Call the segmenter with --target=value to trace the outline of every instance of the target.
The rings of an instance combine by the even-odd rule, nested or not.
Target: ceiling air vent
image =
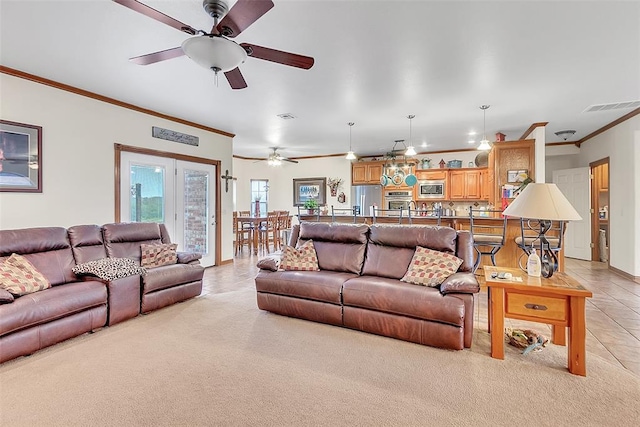
[[[293,114],[289,113],[285,113],[281,114],[278,114],[277,116],[285,120],[295,119],[296,118]]]
[[[603,104],[592,105],[586,108],[583,112],[590,112],[605,111],[617,109],[637,108],[640,107],[640,101],[628,101],[626,102],[619,102],[615,103]]]

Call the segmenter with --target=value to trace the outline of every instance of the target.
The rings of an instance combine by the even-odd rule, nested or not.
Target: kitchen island
[[[515,239],[521,235],[520,222],[520,218],[508,218],[507,223],[505,239],[505,244],[495,256],[496,260],[497,266],[502,267],[518,268],[520,258],[522,257],[521,264],[526,267],[526,256],[522,250],[515,244]],[[440,218],[440,225],[451,227],[457,230],[470,230],[470,218],[467,216],[447,216]],[[384,216],[375,218],[376,223],[395,224],[409,225],[409,218],[403,216],[400,223],[398,216]],[[302,214],[299,219],[302,221],[311,221],[332,222],[334,218],[330,215],[308,215]],[[411,223],[415,225],[436,225],[437,219],[434,217],[424,216],[426,217],[411,217]],[[503,220],[499,218],[481,217],[474,217],[474,222],[483,221],[495,226],[501,229]],[[354,218],[352,215],[335,215],[335,222],[348,223],[352,223]],[[558,261],[558,272],[564,272],[564,248],[557,253]],[[373,216],[356,216],[356,223],[360,223],[373,224]],[[483,256],[480,265],[492,265],[489,256]]]

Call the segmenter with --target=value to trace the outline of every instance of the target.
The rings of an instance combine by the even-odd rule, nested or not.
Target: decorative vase
[[[315,213],[315,209],[307,209],[308,216],[309,215],[313,215]]]
[[[260,215],[260,201],[258,200],[256,200],[254,204],[254,215],[255,217],[259,217]]]

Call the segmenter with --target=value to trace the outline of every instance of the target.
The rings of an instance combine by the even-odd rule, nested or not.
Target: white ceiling
[[[223,76],[216,88],[212,73],[184,57],[146,66],[131,64],[127,58],[178,46],[189,36],[109,0],[60,1],[0,0],[0,64],[163,113],[236,134],[233,151],[237,156],[266,157],[271,146],[282,147],[281,154],[292,157],[345,153],[349,145],[349,122],[354,121],[352,142],[357,154],[379,154],[389,151],[395,139],[409,140],[409,114],[414,114],[412,140],[420,152],[471,148],[468,133],[475,130],[482,137],[483,117],[479,105],[490,104],[486,117],[486,133],[490,140],[499,131],[516,140],[533,122],[548,122],[546,142],[560,141],[553,132],[575,128],[574,141],[630,112],[630,108],[599,112],[582,112],[592,104],[640,100],[640,2],[582,1],[380,1],[274,0],[275,7],[234,40],[315,57],[315,65],[308,71],[250,58],[240,66],[249,88],[232,91]],[[201,0],[142,1],[146,4],[198,29],[210,30],[213,20],[202,9]],[[276,116],[291,112],[297,119],[284,120]]]

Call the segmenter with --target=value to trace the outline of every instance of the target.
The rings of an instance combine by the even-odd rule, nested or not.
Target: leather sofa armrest
[[[481,290],[479,284],[474,274],[467,272],[457,272],[447,278],[440,286],[440,292],[444,295],[451,293],[477,293]]]
[[[278,271],[280,264],[282,253],[276,252],[269,256],[261,259],[257,262],[257,267],[262,270],[274,271]]]
[[[202,254],[191,252],[177,252],[177,256],[178,264],[188,264],[194,261],[198,261],[202,258]]]
[[[6,290],[7,289],[0,288],[0,304],[4,304],[11,303],[15,300],[14,299],[13,295]]]

